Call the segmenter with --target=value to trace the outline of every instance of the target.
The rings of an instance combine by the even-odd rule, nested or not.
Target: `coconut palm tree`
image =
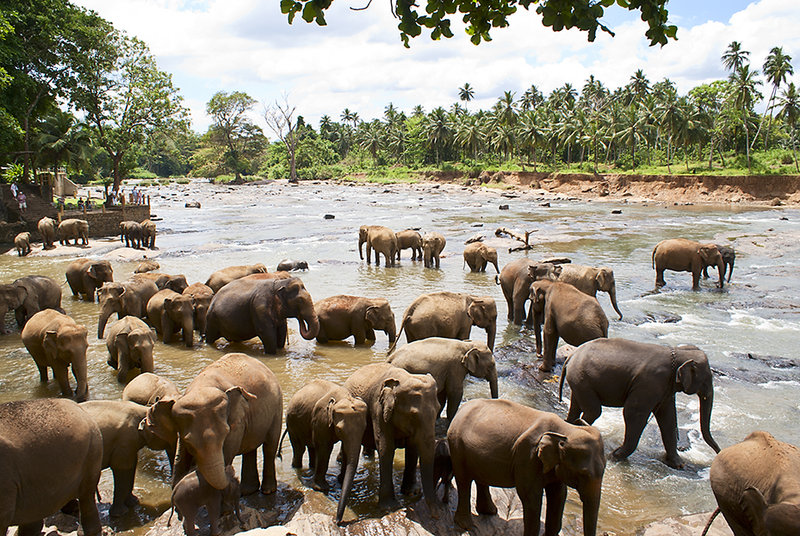
[[[357,134],[358,143],[361,148],[366,150],[371,154],[374,163],[377,163],[378,157],[378,152],[383,145],[383,129],[380,121],[376,119],[369,123],[362,123]]]
[[[474,89],[469,83],[465,83],[463,87],[459,88],[459,100],[466,102],[470,102],[474,97]]]
[[[737,41],[732,41],[728,46],[728,47],[721,57],[723,66],[733,74],[742,67],[749,58],[750,52],[742,49],[741,47],[741,43]]]
[[[412,109],[412,115],[413,117],[417,117],[425,115],[424,108],[420,105],[415,105]]]
[[[456,143],[464,152],[472,155],[473,160],[477,161],[478,152],[482,147],[486,138],[486,134],[481,119],[477,116],[473,116],[468,114],[464,114],[458,118],[455,128],[455,134],[454,138]]]
[[[650,91],[650,84],[642,69],[638,69],[631,77],[628,87],[630,88],[633,98],[633,102],[640,103],[646,98]]]
[[[545,100],[542,94],[535,85],[532,84],[524,93],[519,102],[520,108],[524,111],[534,109]]]
[[[763,71],[767,80],[772,86],[772,90],[767,105],[767,109],[769,113],[764,140],[764,148],[768,150],[768,139],[772,118],[772,111],[775,98],[780,85],[786,82],[788,77],[794,74],[791,63],[792,57],[783,53],[782,47],[773,47],[767,57],[763,67]],[[759,132],[763,123],[763,115],[762,120],[759,126]],[[757,131],[754,141],[759,136]]]
[[[537,162],[536,153],[537,147],[545,144],[547,140],[543,127],[541,126],[544,121],[540,114],[535,110],[525,110],[520,114],[516,132],[516,136],[521,150],[525,148],[530,150],[534,172],[537,172]]]
[[[500,97],[494,106],[493,111],[498,121],[503,123],[508,126],[512,126],[516,123],[517,115],[516,106],[514,100],[514,92],[510,91],[505,91],[502,97]]]
[[[688,126],[688,119],[685,114],[686,110],[683,101],[673,94],[672,98],[666,99],[656,108],[657,126],[665,134],[667,141],[667,154],[666,152],[668,172],[671,173],[672,148],[674,143],[683,141],[686,138]]]
[[[755,70],[750,71],[750,65],[743,65],[736,70],[729,78],[732,85],[732,97],[737,110],[741,113],[741,121],[745,132],[746,148],[746,155],[748,167],[748,171],[751,172],[749,131],[748,124],[750,111],[754,103],[762,98],[756,87],[762,85],[762,82],[756,78],[760,74]]]
[[[434,150],[437,165],[440,161],[441,153],[446,149],[452,138],[452,131],[450,125],[450,121],[447,112],[441,107],[437,107],[427,116],[424,124],[424,128],[429,144],[429,148]]]
[[[39,133],[34,143],[38,149],[38,165],[43,166],[50,166],[53,170],[62,165],[66,165],[75,169],[81,169],[89,160],[93,151],[93,147],[91,135],[85,124],[78,122],[73,114],[56,109],[53,114],[44,118],[39,127]]]
[[[796,143],[797,135],[796,128],[800,115],[800,95],[797,91],[794,83],[789,83],[788,87],[782,94],[774,106],[779,108],[777,117],[785,121],[791,132],[792,148],[795,165],[798,172],[800,171],[796,154]]]

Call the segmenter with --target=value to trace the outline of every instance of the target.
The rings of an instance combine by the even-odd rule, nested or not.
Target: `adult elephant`
[[[420,295],[405,311],[397,339],[390,349],[390,354],[394,349],[401,333],[405,330],[407,343],[430,337],[441,337],[464,340],[469,339],[472,325],[486,329],[487,335],[487,345],[491,351],[495,344],[497,311],[495,300],[490,297],[482,297],[461,293],[443,291]]]
[[[593,267],[573,264],[564,264],[558,277],[558,281],[570,284],[582,292],[595,298],[597,291],[608,292],[612,306],[621,320],[623,316],[617,305],[615,280],[613,270],[606,267],[597,268]]]
[[[244,495],[256,492],[259,488],[257,465],[257,449],[261,447],[264,459],[260,488],[262,493],[269,494],[276,491],[275,457],[277,453],[282,421],[282,392],[277,379],[270,369],[259,360],[240,353],[227,354],[203,369],[187,388],[182,397],[161,399],[148,408],[142,427],[159,438],[173,430],[178,432],[178,451],[173,472],[173,485],[180,481],[196,463],[197,470],[213,488],[223,490],[229,485],[225,467],[231,464],[236,455],[242,455],[241,490]]]
[[[86,536],[98,536],[102,534],[98,511],[95,501],[95,492],[100,476],[103,448],[101,432],[91,416],[70,400],[48,398],[11,402],[0,404],[0,479],[0,534],[5,535],[9,526],[19,525],[21,536],[40,535],[44,518],[56,512],[74,498],[78,498],[81,525]]]
[[[150,249],[155,249],[155,243],[157,232],[157,228],[156,223],[149,219],[148,219],[141,222],[142,232],[142,247],[146,247]]]
[[[450,425],[447,436],[458,493],[458,504],[454,518],[457,525],[466,530],[472,527],[470,500],[472,481],[477,487],[476,507],[479,514],[496,515],[497,511],[490,494],[489,487],[515,488],[523,505],[524,536],[538,536],[540,532],[540,516],[543,492],[547,498],[544,534],[554,536],[560,533],[568,486],[576,489],[583,504],[583,533],[587,536],[596,535],[602,483],[606,463],[602,437],[598,430],[584,423],[577,425],[569,424],[554,414],[536,410],[508,400],[475,399],[465,403]]]
[[[53,249],[57,230],[57,223],[54,219],[44,216],[37,222],[37,229],[42,238],[43,244],[43,249]]]
[[[27,321],[36,313],[45,309],[53,309],[63,313],[61,306],[62,293],[60,285],[54,280],[45,276],[31,275],[20,278],[9,284],[0,284],[0,334],[7,334],[4,320],[7,312],[11,310],[15,311],[15,319],[19,328],[22,329]]]
[[[132,279],[127,281],[106,283],[98,290],[98,297],[100,304],[97,335],[98,339],[102,338],[108,321],[112,314],[116,313],[120,319],[130,315],[139,318],[145,318],[147,314],[147,305],[150,299],[158,292],[158,288],[152,281],[140,279]]]
[[[712,463],[710,471],[710,484],[718,505],[717,511],[722,513],[735,536],[787,536],[800,534],[800,450],[793,445],[777,440],[769,432],[755,431],[748,435],[744,441],[721,450]],[[710,526],[710,520],[702,536],[704,536]]]
[[[95,301],[95,291],[103,285],[104,282],[113,282],[113,270],[111,264],[105,260],[99,261],[82,258],[74,261],[66,268],[66,278],[69,285],[74,296],[81,296],[85,301]]]
[[[235,280],[254,273],[264,273],[269,272],[264,264],[258,263],[251,265],[244,265],[230,266],[217,271],[211,274],[205,284],[209,287],[216,293],[225,285]]]
[[[435,380],[429,375],[413,374],[387,363],[378,363],[361,367],[350,376],[344,385],[353,396],[360,398],[367,404],[369,415],[367,427],[361,443],[369,451],[377,449],[379,461],[379,504],[383,507],[395,506],[395,497],[392,477],[395,448],[405,448],[405,465],[401,488],[402,493],[412,493],[416,483],[416,467],[419,460],[423,494],[432,512],[436,511],[436,499],[433,487],[433,465],[435,442],[435,421],[440,408],[437,400]]]
[[[471,272],[485,272],[487,264],[490,263],[495,267],[497,273],[499,274],[497,250],[487,246],[481,242],[473,242],[465,246],[463,253],[464,261],[470,268]]]
[[[446,240],[444,236],[437,232],[428,232],[422,238],[423,263],[426,268],[434,268],[438,269],[440,266],[440,255],[446,245]]]
[[[119,383],[125,383],[130,370],[137,368],[143,373],[152,373],[154,369],[153,349],[156,338],[149,326],[139,318],[132,316],[126,316],[110,326],[106,343],[109,354],[108,365],[118,371],[117,379]]]
[[[178,293],[167,288],[154,294],[147,304],[146,310],[148,322],[152,325],[165,344],[170,344],[176,331],[181,331],[182,336],[185,346],[191,348],[194,343],[194,303],[191,296]]]
[[[319,320],[320,328],[316,337],[317,341],[324,344],[331,340],[343,340],[353,335],[356,344],[364,344],[366,340],[375,341],[375,330],[382,330],[387,334],[390,344],[396,341],[396,327],[395,318],[388,301],[383,298],[371,298],[343,295],[338,295],[326,298],[315,303],[314,310]]]
[[[212,300],[207,314],[206,331],[206,343],[213,344],[218,338],[223,337],[229,341],[244,341],[256,337],[260,338],[265,353],[274,354],[285,345],[287,333],[287,317],[297,318],[301,336],[308,341],[315,338],[319,330],[319,322],[315,312],[312,299],[299,278],[290,279],[254,280],[237,280],[230,283],[218,292]]]
[[[289,436],[293,451],[292,466],[298,468],[302,467],[302,458],[307,448],[309,455],[309,465],[314,471],[312,488],[321,491],[328,491],[326,475],[332,450],[335,444],[341,441],[341,457],[342,465],[339,477],[342,488],[337,508],[336,521],[341,524],[346,504],[349,498],[361,451],[361,441],[367,426],[368,414],[367,405],[363,400],[353,397],[346,388],[325,380],[313,380],[297,391],[289,401],[286,417],[286,432]]]
[[[139,375],[128,383],[124,389],[122,395],[122,400],[128,400],[142,405],[149,406],[155,404],[158,400],[168,398],[177,398],[181,395],[174,383],[168,379],[149,372],[146,372]]]
[[[521,258],[506,264],[496,279],[501,288],[507,303],[508,321],[521,326],[526,321],[525,304],[530,299],[530,287],[533,282],[542,279],[556,280],[562,271],[562,264],[544,263],[538,263],[525,258]]]
[[[173,275],[156,272],[147,272],[145,273],[136,273],[131,276],[131,280],[145,280],[152,281],[159,290],[169,289],[181,294],[189,286],[184,275]]]
[[[725,245],[716,244],[717,248],[722,256],[723,264],[723,277],[727,272],[727,278],[726,280],[729,284],[734,267],[735,259],[735,251],[733,247]],[[702,272],[704,280],[708,278],[708,266],[704,266]]]
[[[79,219],[70,218],[62,221],[57,228],[59,239],[61,245],[69,245],[69,240],[74,238],[74,245],[77,246],[79,237],[81,240],[83,245],[88,245],[88,230],[89,226],[88,221]]]
[[[361,260],[365,259],[362,253],[362,245],[366,243],[366,256],[367,264],[371,264],[371,251],[375,250],[375,261],[376,265],[380,263],[380,255],[384,255],[385,267],[394,266],[396,257],[398,250],[398,242],[396,234],[390,229],[384,226],[373,225],[369,226],[360,226],[359,233],[359,252]]]
[[[287,279],[293,277],[288,271],[277,271],[273,272],[256,273],[245,276],[240,279],[251,280],[257,280],[280,279]]]
[[[719,275],[718,288],[723,288],[724,262],[716,244],[704,244],[688,239],[679,238],[663,240],[656,245],[652,253],[652,265],[656,272],[655,288],[659,288],[665,285],[664,274],[665,270],[692,272],[692,290],[699,290],[699,280],[703,268],[709,266],[718,266]]]
[[[431,337],[410,343],[393,352],[386,361],[415,374],[430,374],[436,381],[440,412],[447,404],[447,419],[451,422],[462,400],[466,374],[489,381],[491,398],[498,398],[497,370],[492,352],[485,343],[473,341],[465,341],[436,337]]]
[[[100,469],[111,468],[114,482],[113,499],[109,514],[113,516],[121,516],[128,512],[129,508],[139,503],[133,492],[133,488],[138,459],[138,451],[145,446],[153,450],[165,450],[171,460],[174,456],[175,443],[170,444],[162,441],[154,436],[146,434],[140,423],[146,416],[148,407],[129,401],[115,400],[85,401],[79,406],[91,416],[99,427],[103,441],[102,464]]]
[[[623,444],[612,452],[614,459],[626,458],[634,452],[651,413],[656,417],[666,452],[666,464],[674,468],[681,468],[682,464],[677,451],[677,420],[674,394],[679,391],[699,396],[700,429],[704,440],[716,453],[721,450],[709,431],[713,402],[713,379],[707,356],[697,346],[685,345],[674,347],[617,339],[600,339],[583,344],[565,362],[561,385],[566,380],[572,390],[567,421],[574,422],[581,418],[591,424],[601,415],[603,406],[622,407],[625,424],[625,434]]]
[[[203,335],[206,330],[206,320],[208,309],[213,298],[214,294],[211,288],[202,283],[194,283],[183,290],[183,294],[192,298],[193,302],[193,317],[194,327]]]
[[[545,373],[553,370],[559,338],[574,346],[578,346],[588,341],[599,338],[607,338],[609,322],[597,299],[587,295],[571,285],[557,281],[542,280],[534,282],[531,286],[531,303],[528,318],[534,326],[537,354],[544,357],[539,369]],[[544,333],[542,338],[542,324]]]
[[[404,249],[412,249],[412,261],[422,260],[422,237],[418,231],[411,229],[407,229],[396,233],[398,246],[397,251],[397,259],[399,262],[401,255],[401,251]]]
[[[40,381],[44,383],[48,382],[48,367],[53,369],[53,374],[64,396],[69,397],[73,395],[68,378],[68,370],[70,366],[77,383],[75,395],[77,401],[85,401],[88,396],[87,365],[86,355],[88,344],[86,327],[76,323],[71,317],[51,309],[37,312],[26,324],[21,333],[22,342],[35,361],[40,375]]]
[[[139,222],[128,220],[120,222],[119,226],[121,242],[124,242],[126,247],[131,247],[135,249],[140,249],[143,241],[143,230],[142,226]]]

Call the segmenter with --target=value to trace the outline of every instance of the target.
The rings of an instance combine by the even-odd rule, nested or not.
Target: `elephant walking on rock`
[[[657,289],[665,285],[664,274],[665,270],[692,272],[692,290],[700,290],[699,283],[701,273],[707,266],[717,266],[719,274],[718,288],[723,288],[723,282],[725,267],[722,255],[715,244],[702,244],[695,241],[680,238],[664,240],[658,243],[655,247],[652,254],[652,265],[656,272],[655,288]]]
[[[78,246],[78,239],[80,238],[84,246],[88,246],[88,235],[89,223],[85,220],[72,218],[63,220],[58,226],[57,230],[59,237],[59,241],[62,246],[69,245],[69,240],[74,238],[74,245]]]
[[[372,341],[376,339],[375,330],[382,330],[387,334],[390,344],[396,341],[396,325],[395,318],[388,301],[383,298],[371,298],[343,295],[338,295],[326,298],[315,303],[314,309],[319,321],[320,327],[317,336],[317,341],[324,344],[331,340],[343,340],[353,335],[356,345],[363,344],[368,340]]]
[[[565,379],[572,390],[567,422],[575,422],[581,418],[591,425],[601,414],[603,406],[623,408],[625,431],[623,444],[611,453],[615,459],[625,459],[634,452],[651,414],[656,418],[666,453],[666,464],[674,468],[682,468],[682,463],[677,450],[678,432],[675,393],[698,394],[700,427],[703,439],[716,453],[721,450],[709,431],[714,394],[713,378],[706,354],[694,345],[671,347],[622,339],[599,339],[582,344],[566,361],[561,379],[560,392]]]
[[[44,215],[37,223],[37,229],[42,238],[44,250],[53,249],[56,236],[57,224],[55,220]]]

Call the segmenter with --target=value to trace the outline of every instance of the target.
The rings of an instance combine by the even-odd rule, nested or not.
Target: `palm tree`
[[[635,103],[641,103],[650,92],[650,84],[642,69],[638,69],[630,78],[629,87],[631,90]]]
[[[544,99],[542,94],[535,85],[532,84],[524,93],[519,102],[520,108],[524,111],[535,109],[538,105],[542,103]]]
[[[789,84],[788,88],[783,93],[774,106],[780,107],[777,117],[784,120],[791,130],[792,147],[793,155],[797,171],[800,172],[800,168],[798,164],[796,153],[796,144],[797,134],[796,129],[797,123],[800,118],[800,97],[793,82]]]
[[[412,109],[412,116],[417,117],[425,115],[424,108],[420,105],[415,105]]]
[[[760,74],[755,70],[751,71],[749,65],[743,65],[736,70],[730,77],[733,93],[732,95],[736,109],[740,111],[746,140],[746,154],[748,167],[748,171],[751,172],[749,135],[748,123],[750,111],[754,103],[761,98],[761,94],[757,90],[757,86],[762,85],[761,81],[755,78]]]
[[[749,58],[750,52],[741,49],[741,44],[737,41],[732,41],[721,57],[722,62],[724,67],[732,73],[734,73],[742,67]]]
[[[671,173],[671,160],[672,156],[671,152],[674,143],[683,141],[686,137],[688,126],[688,119],[685,114],[685,108],[682,101],[674,97],[663,101],[656,109],[658,128],[665,132],[667,139],[667,162],[668,172]]]
[[[525,148],[531,149],[532,162],[535,173],[537,170],[537,164],[536,151],[537,147],[546,143],[546,138],[544,130],[539,124],[543,122],[535,110],[526,110],[520,115],[516,133],[517,139],[520,145],[520,149]]]
[[[374,120],[369,123],[362,123],[363,127],[359,129],[358,138],[359,146],[363,149],[367,150],[371,154],[374,163],[377,163],[379,149],[383,146],[383,135],[381,122],[377,120]]]
[[[483,146],[486,136],[481,120],[477,116],[465,115],[460,116],[455,128],[455,141],[463,151],[471,153],[473,160],[477,161],[478,150]]]
[[[450,141],[452,135],[449,118],[447,112],[441,107],[436,107],[426,118],[424,127],[430,146],[434,151],[437,164],[440,163],[441,152],[446,149],[447,145]]]
[[[512,126],[516,123],[517,115],[516,106],[514,102],[514,93],[510,91],[505,91],[502,97],[500,97],[495,105],[493,110],[497,120],[508,126]]]
[[[61,165],[65,165],[74,169],[80,169],[88,163],[93,153],[93,145],[91,135],[85,124],[78,122],[73,114],[56,109],[52,115],[45,117],[39,127],[40,132],[35,140],[35,144],[38,148],[38,164],[42,166],[49,166],[53,171]],[[46,197],[44,190],[42,194]]]
[[[345,108],[342,112],[340,117],[341,119],[344,123],[352,122],[353,121],[354,113],[349,110],[349,108]]]
[[[459,88],[459,98],[461,101],[468,102],[474,99],[474,89],[469,83],[465,83],[463,87]]]
[[[625,110],[621,119],[620,128],[615,136],[624,144],[630,145],[633,169],[635,170],[636,166],[635,149],[636,145],[644,139],[645,121],[645,117],[639,113],[635,106],[628,106]]]
[[[765,133],[764,148],[768,150],[768,139],[772,116],[773,103],[780,85],[786,82],[787,78],[794,74],[791,62],[791,56],[784,54],[782,47],[773,47],[767,57],[763,67],[763,72],[768,81],[772,86],[771,94],[767,104],[767,108],[769,112],[769,117]],[[759,126],[759,132],[763,121],[763,115],[762,120]],[[757,131],[754,141],[759,136]]]

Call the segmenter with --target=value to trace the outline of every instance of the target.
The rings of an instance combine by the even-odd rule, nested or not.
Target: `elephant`
[[[102,532],[95,496],[100,476],[103,451],[103,442],[100,430],[94,420],[72,400],[47,398],[10,402],[0,404],[0,477],[0,534],[5,535],[9,526],[18,525],[20,536],[40,535],[44,518],[55,513],[74,498],[78,498],[81,524],[85,536],[100,536]]]
[[[211,536],[216,536],[221,533],[219,522],[220,514],[227,509],[233,510],[241,526],[242,522],[239,509],[239,501],[241,494],[240,482],[236,476],[234,468],[229,465],[224,469],[228,479],[228,485],[222,490],[215,489],[196,471],[191,471],[178,482],[173,489],[171,501],[173,510],[178,512],[179,519],[183,518],[183,528],[186,536],[196,536],[195,518],[200,508],[205,505],[208,516]],[[167,521],[168,528],[171,522],[172,512]]]
[[[118,370],[117,381],[124,384],[127,380],[128,372],[132,369],[139,368],[142,373],[152,373],[154,369],[153,349],[156,338],[149,326],[142,320],[134,316],[127,316],[114,323],[109,327],[106,343],[110,358],[106,361],[113,369]]]
[[[98,261],[82,258],[74,261],[67,267],[66,274],[66,278],[69,285],[74,296],[82,296],[84,300],[94,302],[96,289],[100,288],[104,282],[113,282],[113,270],[109,261],[104,260]]]
[[[223,337],[230,341],[244,341],[257,336],[261,340],[264,352],[268,354],[275,354],[279,348],[283,348],[286,342],[288,317],[297,318],[301,336],[308,341],[315,338],[319,331],[320,325],[314,309],[312,298],[299,278],[256,280],[237,280],[230,283],[216,294],[210,304],[206,319],[206,343],[213,344],[218,338]]]
[[[132,279],[127,281],[106,283],[98,290],[98,297],[100,304],[97,335],[98,339],[103,338],[106,324],[113,313],[117,313],[119,320],[129,315],[144,319],[147,315],[147,305],[149,301],[158,291],[157,286],[151,281],[139,279]]]
[[[114,482],[113,502],[109,512],[111,516],[120,516],[128,512],[128,508],[137,504],[138,500],[133,494],[133,488],[138,459],[138,451],[145,446],[153,450],[166,450],[170,457],[174,455],[174,444],[170,445],[153,436],[145,434],[144,429],[140,430],[140,423],[146,417],[147,407],[130,401],[114,400],[99,400],[80,403],[80,407],[93,418],[100,430],[103,442],[102,463],[101,468],[111,468]]]
[[[211,288],[202,283],[194,283],[183,290],[183,294],[192,298],[193,302],[193,319],[194,327],[203,335],[206,330],[206,320],[208,309],[214,294]]]
[[[369,416],[362,443],[367,452],[377,449],[379,460],[379,504],[383,507],[395,506],[395,498],[392,473],[395,448],[405,448],[405,465],[401,488],[402,493],[412,493],[416,483],[416,466],[419,458],[420,471],[423,493],[431,512],[436,512],[436,499],[433,487],[433,463],[435,444],[435,420],[440,410],[436,393],[436,383],[432,376],[413,374],[387,363],[377,363],[364,366],[354,371],[344,384],[352,396],[360,398],[367,404]]]
[[[598,290],[607,292],[611,301],[612,306],[621,320],[623,316],[618,307],[616,297],[616,290],[614,274],[612,269],[605,267],[598,268],[573,264],[564,264],[558,277],[558,281],[570,284],[582,292],[590,296],[595,297]]]
[[[87,367],[86,353],[88,347],[87,330],[85,326],[78,324],[69,316],[51,309],[46,309],[33,315],[22,330],[21,337],[23,343],[37,365],[42,383],[48,382],[48,367],[53,368],[53,374],[64,396],[69,397],[73,395],[68,378],[68,368],[71,364],[73,374],[77,383],[75,396],[77,401],[85,401],[88,396]]]
[[[205,284],[212,289],[214,293],[218,292],[221,288],[232,281],[243,277],[250,274],[259,273],[267,273],[268,271],[264,264],[258,263],[253,265],[248,265],[230,266],[217,271],[211,274]]]
[[[292,467],[301,468],[303,455],[308,448],[309,458],[309,465],[314,471],[312,488],[319,491],[328,491],[328,485],[325,479],[332,450],[335,444],[341,440],[341,454],[342,466],[339,478],[342,485],[342,489],[337,509],[336,522],[341,523],[347,501],[349,498],[361,451],[361,442],[367,426],[368,412],[366,403],[362,400],[351,396],[348,390],[332,382],[324,380],[313,380],[297,391],[289,401],[286,417],[286,432],[289,436],[293,451]]]
[[[137,403],[141,405],[150,406],[161,399],[170,398],[177,399],[180,395],[178,389],[172,381],[149,372],[143,372],[128,383],[124,389],[122,395],[122,400],[128,400]]]
[[[242,454],[242,494],[247,495],[256,492],[259,488],[256,456],[258,447],[262,448],[264,460],[260,488],[262,493],[269,494],[276,491],[275,457],[277,453],[282,421],[282,392],[277,379],[270,369],[259,360],[240,353],[231,353],[224,356],[204,368],[190,384],[180,398],[162,398],[148,408],[142,427],[158,437],[167,437],[175,430],[178,435],[178,451],[173,472],[173,487],[187,474],[194,462],[198,471],[211,486],[220,491],[230,484],[225,469],[236,455]]]
[[[137,222],[129,220],[120,222],[119,226],[121,242],[124,242],[126,247],[131,247],[135,249],[140,249],[143,241],[143,229],[141,224]]]
[[[71,218],[61,221],[57,228],[59,239],[61,245],[69,245],[69,240],[70,238],[74,239],[74,245],[77,246],[79,237],[81,240],[83,246],[88,245],[88,235],[89,223],[85,220]]]
[[[594,339],[608,337],[609,322],[597,299],[587,295],[571,285],[557,281],[540,280],[531,284],[531,301],[528,319],[534,326],[537,354],[543,356],[543,361],[539,368],[542,372],[551,372],[554,366],[559,338],[572,345],[577,346]],[[544,327],[544,343],[542,346],[542,323]]]
[[[718,288],[723,288],[723,280],[725,268],[724,262],[716,244],[702,244],[698,242],[681,238],[664,240],[658,243],[652,251],[652,264],[656,272],[656,280],[655,285],[656,289],[665,285],[664,274],[665,270],[692,272],[692,290],[699,290],[699,280],[703,268],[709,266],[718,266],[719,275]]]
[[[508,321],[520,325],[526,322],[525,309],[525,303],[530,299],[530,287],[533,282],[542,279],[556,280],[562,271],[562,264],[544,263],[538,263],[525,258],[521,258],[506,264],[496,279],[496,283],[500,285],[508,306]]]
[[[724,267],[723,272],[723,277],[727,271],[727,282],[730,283],[730,281],[734,267],[735,259],[735,252],[734,248],[730,246],[717,244],[717,247],[722,257]],[[704,280],[708,278],[708,274],[707,272],[708,266],[704,266],[702,272]]]
[[[625,424],[624,443],[611,454],[616,459],[624,459],[634,452],[651,413],[655,416],[666,452],[666,464],[674,468],[681,468],[682,464],[677,451],[677,420],[675,404],[675,392],[682,391],[687,394],[698,394],[700,427],[703,439],[717,453],[721,450],[709,431],[713,402],[713,383],[711,370],[705,353],[692,344],[673,347],[620,339],[598,339],[581,345],[565,362],[560,389],[565,378],[571,389],[570,407],[566,421],[575,422],[580,416],[591,425],[600,415],[603,406],[622,407]]]
[[[800,450],[795,446],[778,440],[766,431],[753,431],[741,442],[721,450],[712,462],[710,472],[710,484],[718,505],[717,513],[721,511],[735,536],[787,536],[800,534]],[[705,530],[710,527],[711,519]]]
[[[491,398],[498,398],[497,372],[495,361],[491,350],[483,342],[465,341],[436,337],[432,337],[408,343],[388,356],[387,362],[415,374],[430,374],[436,380],[438,400],[442,410],[447,403],[447,421],[451,422],[462,400],[464,383],[467,374],[477,378],[486,379],[489,383]]]
[[[486,329],[487,335],[487,346],[493,351],[495,341],[497,312],[495,300],[490,297],[480,297],[467,294],[443,291],[421,295],[406,309],[396,341],[389,350],[390,354],[394,349],[401,333],[405,330],[407,342],[411,342],[429,337],[442,337],[465,340],[470,338],[471,329],[473,325]]]
[[[515,488],[523,506],[524,536],[539,536],[542,493],[546,493],[547,501],[544,535],[554,536],[560,533],[568,486],[577,490],[583,504],[583,533],[587,536],[596,535],[602,483],[606,463],[602,437],[599,431],[585,423],[569,424],[553,413],[541,411],[507,400],[474,399],[465,403],[450,425],[447,436],[458,495],[458,502],[454,522],[466,531],[472,527],[470,500],[472,481],[477,485],[476,509],[479,514],[495,515],[497,511],[488,487]]]
[[[338,295],[326,298],[314,304],[314,310],[319,320],[320,328],[316,337],[317,341],[324,344],[331,340],[344,340],[352,335],[357,345],[364,344],[366,340],[375,341],[375,330],[382,330],[387,334],[390,344],[396,341],[396,324],[394,315],[387,300],[383,298],[369,298],[345,295]]]
[[[376,255],[375,260],[377,266],[380,262],[380,254],[384,256],[386,267],[395,266],[395,258],[398,252],[398,240],[396,234],[387,227],[375,225],[369,226],[360,226],[359,235],[359,251],[360,257],[363,261],[362,246],[366,242],[366,256],[367,264],[371,264],[371,251],[374,249]]]
[[[141,222],[142,232],[142,246],[151,249],[155,249],[155,242],[157,231],[156,224],[152,220],[148,219]]]
[[[281,271],[285,272],[294,271],[309,270],[308,263],[305,261],[298,261],[287,259],[280,261],[276,268],[276,271]]]
[[[463,253],[464,261],[470,268],[471,272],[486,272],[487,263],[491,263],[495,268],[499,275],[497,249],[487,246],[481,242],[474,242],[465,246]]]
[[[37,229],[42,238],[44,250],[55,248],[54,244],[56,237],[57,224],[55,220],[44,215],[37,223]]]
[[[18,256],[26,256],[32,251],[30,243],[31,239],[31,233],[26,231],[17,234],[14,239],[14,244],[18,254]]]
[[[160,265],[157,261],[153,259],[149,259],[145,258],[143,261],[138,264],[134,271],[135,274],[150,272],[154,272],[160,269]]]
[[[396,233],[398,247],[397,248],[397,260],[400,260],[401,251],[404,249],[412,249],[412,261],[422,260],[422,237],[418,231],[411,229],[407,229]]]
[[[443,501],[445,504],[449,503],[449,494],[452,487],[452,480],[453,474],[452,461],[449,449],[449,445],[446,438],[436,440],[434,456],[434,491],[441,485],[443,488]]]
[[[147,272],[145,273],[135,273],[131,278],[131,280],[148,280],[153,282],[159,290],[169,289],[181,294],[189,286],[184,275],[173,275],[155,272]]]
[[[64,311],[61,307],[61,288],[58,283],[49,277],[38,275],[29,275],[18,279],[10,284],[0,284],[0,334],[7,334],[4,321],[7,311],[15,310],[15,318],[18,326],[21,330],[28,320],[36,313],[45,309],[53,309],[63,313]]]
[[[154,294],[147,304],[147,320],[154,328],[165,344],[170,344],[176,331],[181,331],[185,346],[191,348],[194,344],[194,301],[191,296],[178,293],[172,290],[164,289]]]
[[[429,232],[424,235],[422,239],[423,263],[426,268],[434,268],[438,269],[440,266],[440,255],[446,244],[446,240],[444,236],[437,232]]]

